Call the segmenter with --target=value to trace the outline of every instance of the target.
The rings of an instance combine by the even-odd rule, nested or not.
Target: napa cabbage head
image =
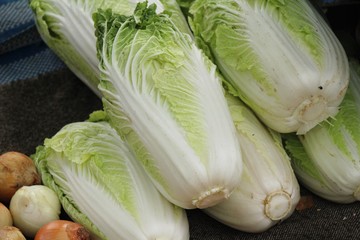
[[[100,120],[99,116],[93,118],[100,122],[78,122],[67,124],[52,137],[45,139],[44,144],[36,148],[36,153],[32,156],[41,175],[43,184],[54,190],[59,198],[64,209],[70,218],[86,227],[96,239],[189,239],[189,233],[188,224],[185,212],[167,201],[157,190],[148,178],[127,145],[107,122]],[[93,114],[106,116],[99,112]]]
[[[292,157],[292,164],[295,172],[301,182],[305,186],[318,195],[324,198],[335,202],[344,203],[348,203],[360,200],[360,132],[359,128],[360,124],[360,66],[357,60],[352,59],[350,62],[350,84],[344,99],[341,104],[339,112],[334,118],[322,123],[311,130],[303,136],[286,136],[286,148]]]
[[[285,150],[282,143],[280,134],[273,131],[264,125],[246,105],[237,98],[228,93],[226,97],[237,132],[237,136],[242,151],[244,167],[239,186],[233,192],[229,199],[209,208],[202,210],[207,214],[221,222],[233,228],[246,232],[256,233],[265,231],[279,223],[284,221],[292,215],[300,198],[300,188],[291,165],[290,159]]]
[[[156,14],[156,6],[139,3],[134,16],[128,17],[109,11],[100,11],[94,15],[101,73],[101,81],[99,87],[103,95],[103,104],[112,125],[129,144],[153,181],[161,192],[172,202],[184,208],[203,208],[217,203],[227,198],[239,181],[242,170],[242,164],[240,150],[236,137],[234,125],[224,95],[222,85],[215,66],[196,45],[191,36],[182,32],[166,14]]]
[[[250,1],[228,0],[195,0],[189,10],[190,24],[198,43],[217,65],[223,74],[229,86],[233,87],[236,93],[258,116],[266,125],[281,133],[296,132],[301,135],[322,121],[335,115],[346,91],[349,79],[349,72],[348,61],[343,48],[333,32],[324,20],[308,1],[288,0],[254,0]]]
[[[91,15],[98,9],[112,9],[113,11],[127,16],[132,15],[137,3],[143,0],[29,0],[30,6],[34,13],[35,22],[38,30],[43,40],[68,67],[94,92],[99,96],[101,95],[97,87],[99,80],[98,60],[96,54],[96,41],[94,23]],[[158,5],[157,11],[158,13],[166,11],[182,31],[190,33],[188,25],[178,5],[175,0],[149,0],[148,2]]]

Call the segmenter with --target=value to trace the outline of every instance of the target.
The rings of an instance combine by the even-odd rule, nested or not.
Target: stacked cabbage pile
[[[245,232],[262,232],[291,216],[300,198],[298,179],[315,193],[327,199],[342,202],[350,202],[359,199],[360,168],[360,132],[355,124],[359,121],[359,88],[354,84],[349,84],[350,75],[356,79],[356,72],[350,72],[349,62],[344,50],[332,30],[308,1],[286,0],[218,0],[172,1],[158,0],[149,1],[75,0],[31,0],[30,5],[34,12],[38,29],[44,41],[67,65],[70,69],[102,99],[103,109],[92,114],[87,121],[69,124],[38,148],[33,157],[45,184],[56,191],[67,214],[77,222],[84,224],[94,236],[105,239],[189,239],[189,230],[184,209],[199,208],[222,223]]]

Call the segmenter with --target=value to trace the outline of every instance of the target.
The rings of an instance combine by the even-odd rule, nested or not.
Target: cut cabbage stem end
[[[280,190],[272,193],[266,197],[264,201],[265,209],[265,215],[270,219],[274,221],[283,219],[283,218],[287,216],[291,209],[292,203],[291,197],[290,194],[284,191]]]
[[[221,202],[226,199],[230,196],[230,194],[229,190],[223,187],[215,187],[211,189],[202,193],[198,198],[192,201],[192,204],[197,207],[197,208],[202,209],[206,208],[211,207]]]
[[[304,100],[297,108],[295,112],[295,115],[298,121],[303,123],[303,126],[298,129],[297,134],[303,134],[307,132],[307,131],[315,126],[319,123],[327,118],[336,114],[336,108],[329,107],[327,102],[325,98],[321,96],[315,96]]]

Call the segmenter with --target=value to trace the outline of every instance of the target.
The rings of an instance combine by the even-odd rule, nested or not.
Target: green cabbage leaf
[[[132,15],[137,3],[144,0],[29,0],[30,6],[34,13],[34,17],[37,28],[43,40],[80,80],[81,80],[95,93],[99,96],[101,95],[98,89],[99,77],[100,72],[98,66],[99,64],[97,56],[95,30],[92,14],[99,9],[111,9],[115,12],[128,16]],[[159,13],[165,11],[182,31],[190,33],[190,30],[180,8],[175,0],[149,0],[148,2],[158,5],[157,12]]]
[[[339,112],[334,118],[322,123],[311,130],[303,136],[285,136],[286,148],[289,152],[292,158],[292,166],[299,180],[309,189],[318,195],[324,198],[335,202],[344,203],[348,203],[360,200],[360,105],[360,66],[358,60],[350,59],[350,84],[344,99],[341,104]]]
[[[127,145],[106,121],[92,122],[77,122],[66,125],[52,137],[45,139],[44,144],[38,147],[36,153],[32,156],[41,175],[43,184],[54,190],[57,194],[64,209],[71,219],[86,227],[96,239],[185,239],[189,239],[188,221],[184,210],[173,205],[163,197],[151,182]]]
[[[228,84],[234,88],[233,92],[243,100],[257,115],[265,124],[276,131],[283,133],[295,132],[303,134],[324,120],[336,115],[339,106],[345,94],[349,80],[349,72],[348,59],[342,46],[333,32],[324,20],[308,1],[288,0],[253,0],[249,1],[239,0],[195,0],[189,10],[190,24],[198,44],[218,66]]]
[[[94,17],[98,42],[98,55],[100,59],[101,79],[99,87],[102,93],[104,109],[108,113],[110,123],[129,144],[155,184],[165,197],[175,204],[185,208],[205,208],[227,198],[238,183],[242,170],[241,152],[236,137],[236,133],[226,101],[223,88],[215,66],[196,45],[191,36],[182,32],[166,14],[156,14],[156,6],[139,3],[134,16],[128,17],[117,14],[109,10],[97,12]]]

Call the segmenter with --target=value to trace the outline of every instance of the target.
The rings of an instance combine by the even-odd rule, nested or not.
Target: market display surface
[[[284,5],[292,10],[300,8],[307,13],[287,26],[307,26],[303,32],[290,35],[300,38],[304,33],[307,37],[303,44],[326,46],[326,54],[319,49],[302,55],[303,59],[312,59],[313,69],[320,77],[314,77],[312,99],[298,103],[306,110],[294,110],[298,115],[282,130],[279,118],[276,122],[277,132],[266,127],[262,122],[272,122],[256,103],[247,94],[250,90],[243,91],[236,78],[257,82],[265,89],[267,83],[262,77],[271,75],[255,67],[250,74],[238,69],[219,45],[224,29],[212,29],[218,35],[212,38],[208,22],[215,22],[230,11],[231,1],[214,2],[197,0],[189,9],[186,1],[179,1],[191,21],[189,28],[176,1],[154,2],[158,6],[147,4],[113,6],[113,10],[91,10],[102,6],[76,4],[72,6],[72,11],[85,9],[81,24],[86,26],[94,20],[94,36],[82,39],[72,50],[64,39],[76,33],[59,34],[61,18],[50,18],[67,6],[50,1],[32,0],[28,4],[21,1],[9,1],[0,5],[1,9],[9,8],[12,3],[22,16],[29,16],[10,31],[10,27],[2,29],[0,64],[0,138],[1,188],[1,226],[16,226],[2,228],[0,234],[17,234],[20,239],[54,239],[55,234],[65,234],[67,229],[79,239],[187,239],[359,239],[359,189],[358,124],[359,86],[360,80],[356,36],[346,45],[331,31],[312,8],[292,1]],[[286,81],[279,78],[272,84],[283,82],[270,91],[261,91],[278,100],[276,107],[266,106],[270,110],[280,109],[281,98],[276,95]],[[20,177],[4,169],[11,160],[12,167],[30,165]],[[299,62],[288,61],[288,68],[272,69],[274,76],[290,75],[289,66],[299,66]],[[249,53],[246,62],[253,64],[267,61],[256,58],[256,52]],[[10,180],[18,181],[18,191],[6,192]],[[317,26],[307,21],[305,15],[320,19]],[[315,66],[326,66],[331,65],[324,75]],[[283,49],[277,59],[290,53]],[[37,214],[28,214],[28,204]],[[240,10],[250,6],[239,2]],[[203,10],[210,19],[200,17]],[[310,82],[302,91],[312,89]],[[48,5],[55,4],[50,15]],[[165,10],[172,13],[171,17],[161,11]],[[65,10],[67,19],[73,14]],[[281,3],[271,10],[281,9]],[[296,92],[289,91],[287,99]],[[331,99],[334,91],[338,99]],[[31,203],[24,205],[24,198]],[[120,8],[128,11],[118,13]],[[77,52],[80,48],[90,50]],[[128,14],[135,9],[135,15]],[[298,70],[297,78],[303,72]]]

